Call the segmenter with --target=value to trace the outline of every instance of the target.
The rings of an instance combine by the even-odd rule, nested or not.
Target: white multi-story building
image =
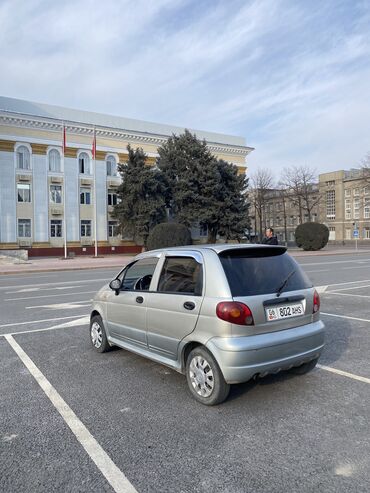
[[[77,110],[9,98],[0,97],[0,249],[27,248],[30,256],[62,255],[65,235],[69,252],[92,254],[95,235],[95,210],[96,214],[96,237],[100,253],[120,253],[137,251],[138,247],[131,241],[124,241],[118,234],[118,224],[110,215],[117,200],[117,188],[121,180],[117,173],[117,163],[126,161],[128,144],[134,147],[142,147],[148,156],[148,164],[154,164],[158,148],[170,135],[184,132],[182,128]],[[246,157],[253,148],[247,146],[243,137],[191,130],[200,138],[206,140],[209,148],[214,155],[236,165],[241,173],[246,172]],[[94,130],[96,135],[96,166],[93,170],[92,145]],[[62,154],[63,126],[66,130],[66,144],[64,160]]]

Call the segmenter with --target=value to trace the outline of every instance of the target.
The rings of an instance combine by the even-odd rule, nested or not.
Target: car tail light
[[[243,325],[254,325],[253,315],[249,307],[243,303],[237,302],[219,302],[216,308],[216,313],[219,318],[226,321],[234,324]]]
[[[318,293],[315,289],[314,293],[313,302],[313,313],[317,313],[320,309],[320,298]]]

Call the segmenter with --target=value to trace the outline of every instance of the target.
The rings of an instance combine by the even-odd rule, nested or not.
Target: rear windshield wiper
[[[289,280],[296,271],[294,270],[292,271],[291,271],[279,287],[276,292],[276,296],[279,297],[281,293],[287,284]]]

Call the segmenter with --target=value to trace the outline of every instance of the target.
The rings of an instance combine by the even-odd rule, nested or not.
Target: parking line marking
[[[83,300],[70,302],[51,304],[42,305],[30,306],[25,307],[25,309],[33,309],[42,308],[51,310],[64,309],[78,309],[83,307],[84,308],[90,305],[90,303],[94,300],[91,299],[87,300]]]
[[[26,324],[32,325],[36,323],[49,322],[49,321],[62,320],[74,318],[77,316],[75,315],[73,316],[69,316],[53,318],[38,320],[29,321],[23,322],[19,322],[6,324],[0,325],[0,328],[10,327],[14,326],[23,325],[28,325]]]
[[[22,297],[6,299],[3,301],[11,301],[26,300],[35,299],[46,298],[55,297],[70,296],[74,296],[77,294],[88,294],[95,293],[98,291],[96,290],[92,291],[85,291],[87,292],[80,291],[76,293],[62,293],[49,295],[45,295],[28,297]]]
[[[32,287],[51,286],[70,284],[82,284],[101,281],[105,282],[105,283],[111,280],[111,278],[97,278],[93,279],[88,279],[72,280],[68,281],[52,282],[46,283],[32,284]],[[17,288],[17,285],[7,285],[5,286],[0,286],[0,290],[3,290],[11,288]]]
[[[137,491],[124,474],[117,466],[73,411],[21,347],[15,340],[12,335],[7,335],[6,339],[12,348],[18,356],[54,406],[77,439],[99,470],[107,480],[116,493],[137,493]]]
[[[341,315],[328,313],[323,312],[319,312],[322,314],[320,315],[332,316],[330,317],[335,317],[352,320],[360,321],[365,322],[369,322],[370,324],[370,320],[368,319],[366,319],[355,317]]]
[[[347,372],[334,368],[319,364],[318,363],[317,367],[323,370],[336,374],[347,377],[348,378],[370,384],[370,378],[368,378],[360,376]]]
[[[333,291],[329,291],[325,294],[332,294],[342,296],[360,297],[361,298],[370,298],[370,296],[368,295],[364,295],[349,293],[344,293]]]
[[[342,288],[336,289],[335,287],[334,291],[343,291],[359,289],[370,287],[370,286],[368,283],[367,285],[355,286],[350,287],[346,288]]]
[[[88,315],[81,317],[74,320],[53,326],[44,328],[27,330],[23,331],[6,333],[4,334],[0,334],[0,337],[4,337],[10,335],[26,334],[31,333],[44,332],[59,329],[69,328],[83,325],[87,324],[90,320],[90,318]]]

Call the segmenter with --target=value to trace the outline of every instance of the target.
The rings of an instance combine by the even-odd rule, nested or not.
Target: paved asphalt
[[[189,394],[184,376],[123,350],[98,355],[91,347],[86,322],[81,319],[89,314],[89,305],[94,292],[114,275],[117,269],[0,276],[0,335],[15,333],[14,338],[0,337],[0,492],[113,492],[112,478],[117,480],[116,491],[129,492],[131,483],[138,492],[216,492],[239,493],[338,492],[370,492],[370,254],[300,257],[299,261],[315,284],[320,287],[323,317],[327,327],[327,344],[320,362],[322,366],[302,377],[285,373],[233,387],[229,399],[220,406],[208,408],[197,403]],[[13,348],[17,345],[44,376],[47,396],[36,381],[37,369],[31,374]],[[53,396],[54,389],[63,400],[64,418],[57,412],[58,400]],[[77,439],[66,423],[69,419],[80,426]],[[106,457],[96,465],[82,443],[94,454]],[[62,324],[67,327],[45,330]]]

